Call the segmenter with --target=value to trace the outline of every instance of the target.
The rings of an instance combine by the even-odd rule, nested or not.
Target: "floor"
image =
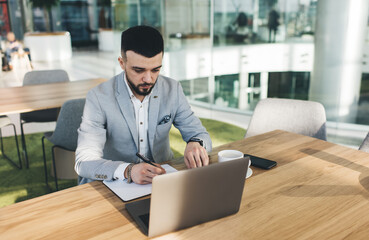
[[[71,59],[62,61],[46,62],[32,62],[34,70],[59,69],[63,69],[67,71],[71,80],[74,81],[92,78],[98,78],[100,77],[109,79],[119,71],[119,66],[117,62],[118,55],[114,52],[109,52],[99,51],[95,49],[89,49],[87,50],[73,50],[73,55]],[[337,143],[351,147],[357,148],[368,131],[368,126],[353,128],[347,127],[341,128],[334,124],[328,124],[328,140]],[[246,114],[228,113],[222,111],[210,110],[196,105],[192,105],[193,110],[197,116],[207,118],[223,121],[246,129],[250,120],[251,116]],[[24,75],[29,69],[22,62],[15,65],[13,70],[8,72],[0,72],[0,87],[12,87],[21,86]],[[55,123],[33,123],[25,125],[25,133],[52,131],[55,127]],[[18,134],[20,133],[19,124],[19,114],[9,115],[17,127]],[[4,129],[3,133],[5,137],[13,133],[9,129]]]
[[[91,51],[84,50],[86,51],[73,51],[73,57],[68,60],[49,62],[32,62],[33,68],[35,70],[58,69],[63,69],[67,71],[71,80],[72,81],[85,79],[102,77],[105,78],[111,78],[114,74],[114,69],[116,66],[118,55],[111,52],[104,52],[95,50]],[[0,72],[0,88],[9,87],[21,86],[24,75],[28,70],[24,64],[20,63],[15,65],[13,70],[8,72]]]

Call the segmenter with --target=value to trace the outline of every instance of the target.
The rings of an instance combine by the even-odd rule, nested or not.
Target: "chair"
[[[9,117],[5,116],[0,116],[0,135],[1,149],[3,157],[7,159],[9,161],[16,167],[20,169],[22,168],[22,164],[20,154],[18,142],[16,130],[15,126],[11,121]],[[14,135],[17,151],[18,155],[19,165],[18,165],[12,160],[8,157],[4,151],[3,140],[1,128],[5,127],[8,126],[13,126]]]
[[[368,133],[362,143],[359,148],[359,150],[366,152],[368,152],[369,154],[369,133]]]
[[[55,160],[55,148],[59,148],[70,151],[75,151],[77,147],[77,141],[78,135],[77,130],[81,124],[83,111],[85,102],[85,99],[76,99],[74,100],[70,100],[64,103],[61,109],[56,125],[54,132],[46,132],[42,138],[43,158],[44,162],[45,178],[45,182],[48,187],[47,167],[45,151],[44,138],[49,139],[48,140],[55,145],[51,148],[52,152],[52,159],[53,169],[55,181],[56,190],[58,190],[57,175],[56,165]],[[73,166],[72,168],[73,172],[74,170]],[[73,161],[74,164],[74,158]]]
[[[309,101],[286,99],[268,98],[259,101],[255,109],[246,133],[245,138],[264,133],[278,129],[313,137],[324,140],[326,140],[326,117],[325,110],[322,104],[315,102]]]
[[[20,113],[21,131],[21,135],[23,151],[25,159],[26,164],[26,168],[29,168],[29,164],[26,144],[24,130],[24,124],[34,122],[51,122],[56,121],[60,108],[55,108],[51,109],[34,111],[26,113]],[[65,82],[69,81],[69,78],[67,72],[63,70],[44,70],[40,71],[32,71],[25,74],[23,82],[23,86],[30,85],[35,85],[40,84],[61,82]]]
[[[29,55],[28,57],[29,51],[29,49],[27,49],[28,51],[28,55],[24,50],[22,47],[18,52],[14,52],[11,57],[12,61],[13,68],[15,71],[19,71],[21,69],[25,69],[29,71],[30,71],[34,68],[33,67],[31,63]]]

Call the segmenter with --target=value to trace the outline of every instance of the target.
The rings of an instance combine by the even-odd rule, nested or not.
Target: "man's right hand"
[[[152,183],[152,180],[155,176],[160,175],[166,173],[165,169],[162,168],[159,164],[155,163],[154,164],[158,167],[155,167],[147,163],[140,163],[134,165],[131,170],[131,175],[132,181],[138,184],[147,184]]]

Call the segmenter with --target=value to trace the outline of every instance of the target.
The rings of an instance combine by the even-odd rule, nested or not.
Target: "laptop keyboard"
[[[148,229],[149,225],[149,215],[150,217],[149,213],[145,213],[147,214],[140,215],[139,217],[142,221],[147,227]]]

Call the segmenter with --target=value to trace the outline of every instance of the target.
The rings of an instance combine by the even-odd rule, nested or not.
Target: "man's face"
[[[162,58],[164,54],[160,53],[153,57],[149,58],[143,56],[132,51],[127,51],[125,60],[119,56],[118,60],[122,69],[124,70],[126,74],[127,80],[132,91],[135,96],[142,101],[146,95],[150,93],[156,82],[162,65]]]
[[[12,42],[15,41],[15,36],[13,32],[9,32],[7,35],[7,37],[8,41]]]

